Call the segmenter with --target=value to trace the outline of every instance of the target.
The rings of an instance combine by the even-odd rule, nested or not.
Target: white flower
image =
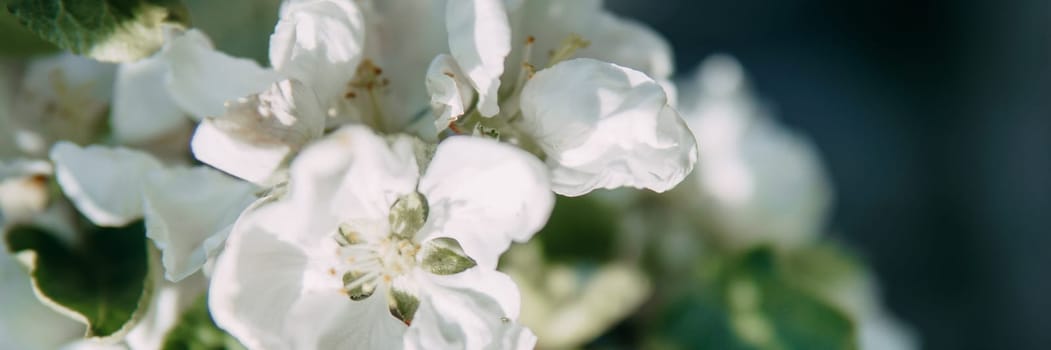
[[[292,163],[287,196],[249,211],[238,222],[215,268],[209,297],[210,309],[217,323],[249,347],[271,349],[360,348],[531,348],[536,339],[528,330],[516,324],[520,299],[513,281],[495,270],[498,258],[513,241],[526,241],[544,225],[554,203],[543,166],[531,156],[515,148],[480,138],[454,137],[440,143],[429,161],[427,146],[405,135],[382,138],[363,126],[346,126],[304,150]]]
[[[512,39],[506,20],[507,14],[502,5],[492,5],[487,1],[449,2],[449,41],[453,59],[439,55],[428,70],[428,87],[438,114],[436,126],[440,132],[448,126],[455,132],[483,134],[516,144],[541,156],[550,167],[553,190],[561,195],[578,196],[599,188],[637,187],[663,192],[677,185],[691,170],[696,158],[695,141],[676,111],[671,107],[664,86],[643,72],[615,64],[588,58],[569,59],[590,46],[589,42],[567,30],[576,26],[562,24],[579,19],[601,28],[615,28],[639,40],[644,47],[653,47],[657,58],[636,61],[622,45],[606,36],[599,36],[603,49],[589,52],[592,57],[608,57],[647,69],[662,78],[671,73],[670,62],[664,42],[640,26],[619,21],[607,14],[596,18],[574,5],[539,3],[519,4],[514,7],[516,37],[524,44],[505,71],[500,64],[478,68],[477,57],[494,57],[483,62],[502,62]],[[486,73],[503,72],[504,89],[500,91],[499,109],[488,109],[484,102],[496,100],[496,92],[483,89],[471,72],[472,68]],[[533,49],[538,39],[531,32],[543,34],[545,53],[551,52],[545,68],[535,72]],[[453,14],[472,13],[485,8],[485,18],[475,18],[472,27],[455,22]],[[478,100],[477,117],[473,117],[465,101]],[[539,20],[518,18],[540,10]],[[463,92],[468,84],[476,89],[471,92]],[[479,43],[493,43],[487,50]]]
[[[821,232],[831,197],[831,190],[814,146],[808,140],[777,124],[749,92],[742,68],[729,56],[714,56],[704,62],[697,73],[695,91],[684,95],[684,114],[697,138],[701,158],[695,177],[704,196],[705,209],[725,233],[731,243],[746,246],[760,241],[792,246],[807,242]]]
[[[63,191],[81,213],[94,223],[101,226],[122,226],[141,218],[145,218],[147,235],[162,252],[162,260],[167,278],[176,281],[194,273],[211,257],[217,253],[231,226],[239,215],[254,199],[254,186],[232,178],[206,167],[183,168],[179,167],[166,168],[149,154],[129,149],[94,146],[83,148],[67,142],[60,142],[51,149],[51,159],[54,163],[57,180]]]
[[[232,57],[215,50],[210,40],[200,30],[192,29],[181,33],[173,32],[169,34],[163,49],[153,56],[134,62],[121,64],[117,74],[114,96],[112,123],[115,139],[125,143],[139,143],[161,136],[187,124],[187,115],[196,120],[222,114],[225,102],[261,91],[278,79],[277,73],[260,67],[251,60]]]

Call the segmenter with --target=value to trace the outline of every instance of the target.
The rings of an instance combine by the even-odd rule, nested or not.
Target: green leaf
[[[120,228],[96,228],[86,233],[82,243],[76,247],[71,247],[52,234],[40,228],[29,226],[13,227],[6,236],[9,249],[29,268],[34,290],[44,303],[60,312],[87,324],[87,337],[100,338],[117,338],[123,336],[145,312],[152,294],[153,282],[150,277],[149,255],[142,221]]]
[[[29,31],[19,23],[17,19],[8,12],[0,10],[0,33],[4,33],[4,39],[2,44],[0,44],[0,55],[9,56],[26,56],[51,52],[58,50],[54,45],[44,40],[34,33]]]
[[[221,330],[213,321],[208,310],[206,295],[200,297],[191,307],[182,314],[176,324],[166,335],[162,346],[162,350],[224,350],[245,349],[235,338]]]
[[[787,278],[781,262],[769,248],[760,248],[730,259],[714,281],[670,306],[660,332],[663,341],[685,348],[789,350],[793,349],[836,350],[858,348],[855,324],[838,309],[806,290],[799,287]]]
[[[163,43],[165,27],[185,28],[188,24],[188,12],[179,0],[11,0],[7,8],[26,28],[59,47],[103,61],[118,62],[133,61],[150,55],[159,49]]]

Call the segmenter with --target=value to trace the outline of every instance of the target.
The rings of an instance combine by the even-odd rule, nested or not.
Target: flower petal
[[[353,77],[361,60],[365,40],[364,19],[356,4],[351,1],[320,0],[289,2],[282,10],[282,15],[270,39],[270,61],[277,71],[288,77],[300,80],[313,89],[322,101],[342,95],[346,85]]]
[[[0,244],[0,293],[4,297],[0,299],[0,349],[11,349],[43,350],[58,348],[64,343],[83,338],[85,328],[83,324],[64,315],[43,304],[33,291],[31,278],[24,266],[18,263],[13,256],[9,255],[4,244]]]
[[[663,192],[677,185],[691,171],[697,156],[694,138],[676,111],[667,105],[666,94],[660,85],[642,73],[625,67],[589,59],[572,59],[538,72],[526,85],[522,93],[522,118],[518,125],[533,137],[546,154],[551,173],[554,192],[569,196],[581,195],[598,188],[614,188],[627,186]]]
[[[316,241],[318,236],[333,234],[338,226],[346,220],[387,225],[388,211],[397,198],[414,191],[419,174],[419,168],[414,154],[416,145],[410,137],[400,136],[389,141],[377,135],[369,128],[358,125],[349,125],[336,131],[308,147],[291,164],[287,205],[280,209],[281,214],[262,219],[277,232],[288,233],[292,239],[303,238],[307,241]],[[375,232],[386,235],[388,231]]]
[[[139,61],[121,64],[117,70],[111,118],[111,125],[115,138],[122,143],[142,142],[168,133],[188,123],[186,115],[173,99],[163,84],[165,78],[169,71],[169,66],[163,57],[153,56]]]
[[[200,269],[208,258],[214,256],[220,248],[234,222],[245,208],[254,201],[254,185],[234,179],[207,167],[193,167],[151,172],[144,181],[143,199],[147,234],[161,252],[166,279],[173,281],[179,281]]]
[[[430,205],[430,218],[420,233],[424,235],[418,241],[444,236],[456,239],[468,255],[484,268],[495,269],[499,255],[507,249],[512,241],[525,242],[546,223],[553,206],[554,198],[550,191],[546,168],[535,157],[517,148],[488,139],[463,136],[447,138],[438,146],[433,159],[420,181],[419,191],[427,197]]]
[[[510,52],[511,34],[506,11],[502,0],[465,0],[463,1],[448,1],[446,12],[446,24],[449,35],[448,39],[450,52],[464,71],[479,94],[478,109],[483,116],[493,116],[499,112],[498,95],[500,80],[504,67],[504,60]]]
[[[436,131],[440,132],[448,128],[449,124],[464,114],[476,96],[475,92],[456,62],[450,55],[442,54],[434,58],[430,65],[427,74],[425,85],[431,97],[431,107],[437,116],[435,123]]]
[[[252,60],[232,57],[214,49],[209,39],[199,30],[192,29],[171,40],[160,53],[170,65],[167,85],[172,97],[182,109],[190,113],[192,117],[199,118],[217,116],[223,114],[225,102],[262,91],[279,78],[273,71],[262,68]]]
[[[217,325],[233,335],[250,349],[280,349],[289,348],[287,342],[289,334],[284,332],[287,316],[301,296],[308,258],[307,254],[295,245],[279,239],[270,232],[255,225],[248,224],[242,225],[239,221],[229,238],[224,253],[219,256],[209,290],[209,309]]]
[[[199,124],[191,142],[191,148],[196,158],[227,173],[258,184],[266,185],[285,163],[291,155],[311,140],[320,137],[323,132],[325,115],[312,91],[299,82],[292,80],[285,80],[274,84],[266,91],[259,94],[237,99],[228,105],[226,113],[220,117],[206,119]]]
[[[420,282],[421,304],[411,325],[405,335],[405,348],[412,349],[447,348],[482,349],[533,349],[537,338],[527,329],[516,322],[519,305],[518,289],[508,276],[494,270],[475,268],[458,274],[445,276],[431,275],[418,270],[416,280]]]
[[[206,291],[208,284],[207,278],[202,274],[196,274],[176,283],[160,280],[159,275],[155,283],[156,289],[146,312],[139,323],[134,326],[125,337],[125,341],[130,349],[161,349],[169,332],[181,321],[184,312],[196,302]]]
[[[360,301],[354,301],[343,295],[337,294],[314,294],[305,296],[294,308],[286,321],[287,333],[292,340],[296,349],[398,349],[401,344],[406,325],[392,316],[385,296],[387,292],[385,285],[381,285],[372,296]]]
[[[142,216],[142,184],[144,175],[163,166],[149,154],[120,147],[110,148],[99,146],[80,147],[70,142],[59,142],[51,149],[50,156],[55,165],[57,181],[79,211],[98,226],[122,226]]]

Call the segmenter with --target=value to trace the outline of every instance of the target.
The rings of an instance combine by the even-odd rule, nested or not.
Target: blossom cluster
[[[557,198],[599,198],[626,211],[614,217],[574,217],[585,225],[618,220],[642,233],[678,221],[644,213],[649,202],[638,194],[685,188],[660,198],[683,210],[704,213],[731,250],[768,243],[789,248],[810,244],[821,228],[830,193],[811,145],[782,129],[747,95],[740,66],[725,56],[709,60],[694,81],[680,84],[688,97],[680,104],[668,45],[652,29],[604,10],[600,1],[492,0],[418,1],[284,0],[269,38],[268,66],[220,51],[202,29],[160,24],[159,48],[145,57],[113,64],[66,53],[0,67],[0,221],[6,236],[0,263],[3,292],[0,348],[166,349],[198,304],[231,345],[257,349],[407,348],[519,349],[576,347],[622,320],[653,293],[652,280],[631,263],[605,264],[574,305],[542,306],[556,298],[536,285],[556,276],[575,278],[537,257],[535,236],[549,223]],[[117,238],[146,246],[130,258],[84,247],[115,247]],[[73,261],[91,263],[101,256],[103,273],[77,279]],[[664,259],[693,258],[701,253],[670,247]],[[886,325],[881,312],[857,311],[873,324]],[[128,296],[106,287],[114,281],[133,286]],[[111,277],[127,264],[138,278]]]

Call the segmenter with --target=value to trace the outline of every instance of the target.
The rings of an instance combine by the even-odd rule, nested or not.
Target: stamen
[[[351,90],[356,89],[363,90],[368,97],[370,106],[372,113],[365,113],[372,117],[368,122],[375,128],[381,131],[385,131],[385,116],[377,96],[379,90],[386,88],[390,82],[387,78],[381,77],[383,70],[369,59],[364,59],[357,68],[355,77],[348,85],[348,92],[344,95],[348,100],[356,97],[358,94]]]
[[[590,42],[584,39],[579,35],[574,33],[569,35],[566,39],[564,39],[560,47],[551,54],[547,67],[550,67],[562,61],[569,59],[575,54],[577,50],[585,48],[589,46]]]
[[[513,92],[516,93],[521,90],[525,83],[525,81],[532,77],[535,72],[535,70],[530,61],[535,40],[534,36],[528,36],[522,51],[523,53],[522,57],[520,71],[515,83]]]

